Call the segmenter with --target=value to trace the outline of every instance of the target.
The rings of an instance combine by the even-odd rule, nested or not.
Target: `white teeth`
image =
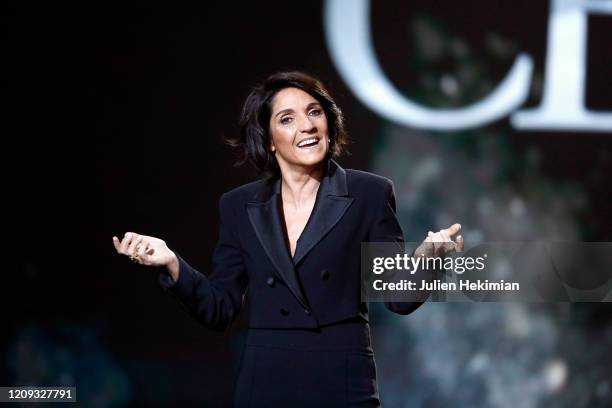
[[[318,141],[318,139],[316,138],[311,138],[301,141],[298,145],[298,147],[301,147],[307,144],[313,143]]]

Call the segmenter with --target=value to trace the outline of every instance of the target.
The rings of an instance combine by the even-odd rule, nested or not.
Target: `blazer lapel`
[[[308,302],[302,290],[295,268],[313,248],[339,221],[355,199],[348,196],[348,191],[345,171],[334,161],[330,159],[327,163],[326,171],[318,190],[315,205],[306,226],[297,242],[295,254],[292,260],[287,247],[280,202],[280,178],[265,183],[263,188],[258,192],[252,201],[247,203],[247,210],[249,218],[258,239],[274,266],[278,275],[285,283],[292,293],[304,307],[308,307]]]
[[[297,266],[312,249],[339,221],[353,202],[354,198],[348,197],[348,190],[346,180],[346,172],[334,161],[330,159],[326,173],[322,180],[318,190],[315,205],[306,226],[297,242],[296,250],[293,259],[293,264]]]
[[[262,199],[266,201],[256,201],[247,203],[247,210],[250,221],[254,229],[258,239],[274,266],[279,276],[285,283],[292,293],[304,307],[308,307],[307,301],[304,295],[286,244],[284,229],[282,222],[280,203],[280,178],[275,181],[269,182],[263,190],[258,193],[255,200]]]

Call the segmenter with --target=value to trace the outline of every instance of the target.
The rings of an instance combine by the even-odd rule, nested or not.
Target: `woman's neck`
[[[281,171],[281,188],[283,204],[291,206],[298,209],[303,205],[307,205],[317,193],[324,171],[324,165],[320,165],[310,168],[291,168]]]

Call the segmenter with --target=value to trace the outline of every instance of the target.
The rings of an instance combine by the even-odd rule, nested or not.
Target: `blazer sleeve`
[[[370,242],[393,242],[404,243],[404,235],[396,215],[396,206],[393,182],[389,179],[385,179],[384,196],[381,201],[381,206],[377,212],[375,220],[370,233]],[[411,313],[424,303],[419,301],[413,301],[409,302],[385,302],[385,306],[394,313],[406,315]]]
[[[219,237],[212,258],[212,271],[208,277],[192,267],[179,255],[175,252],[179,262],[179,273],[177,281],[173,281],[167,272],[160,271],[159,281],[163,289],[178,300],[191,316],[198,320],[203,325],[214,330],[221,331],[228,329],[242,307],[243,297],[247,287],[248,281],[240,245],[233,225],[236,218],[232,214],[227,198],[224,194],[219,201],[219,212],[220,216]]]

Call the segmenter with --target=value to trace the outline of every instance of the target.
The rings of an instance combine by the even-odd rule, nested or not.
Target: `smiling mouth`
[[[301,141],[297,146],[299,148],[308,148],[313,147],[319,144],[319,138],[315,137],[311,138],[309,138]]]

